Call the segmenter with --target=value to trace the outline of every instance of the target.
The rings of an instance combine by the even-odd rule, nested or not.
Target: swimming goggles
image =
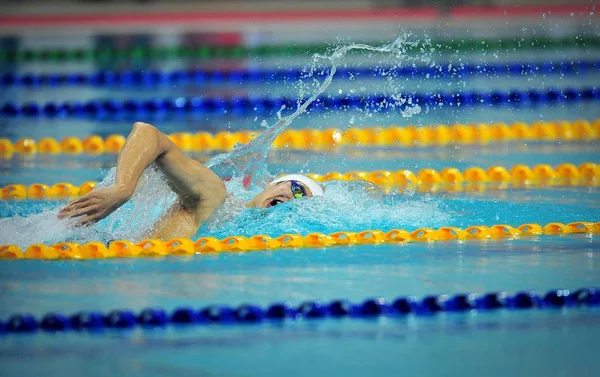
[[[294,180],[290,180],[291,184],[291,191],[295,199],[308,196],[304,187]]]

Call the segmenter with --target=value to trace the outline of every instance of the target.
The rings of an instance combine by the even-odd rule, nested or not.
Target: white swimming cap
[[[270,183],[273,184],[281,182],[294,180],[299,182],[303,184],[310,189],[313,196],[323,196],[324,191],[322,187],[318,183],[312,179],[306,176],[299,174],[290,174],[281,177]]]

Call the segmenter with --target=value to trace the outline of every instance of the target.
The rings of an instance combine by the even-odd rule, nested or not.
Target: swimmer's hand
[[[80,218],[76,225],[87,225],[101,220],[109,215],[130,199],[131,195],[127,189],[119,186],[112,186],[108,187],[100,188],[94,190],[82,197],[73,201],[60,211],[58,217],[59,219],[68,218]]]

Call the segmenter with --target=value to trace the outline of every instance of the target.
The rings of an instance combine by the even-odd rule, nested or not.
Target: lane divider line
[[[325,151],[341,147],[420,147],[458,145],[488,145],[492,143],[524,141],[537,142],[575,142],[600,140],[600,118],[590,121],[582,119],[571,121],[536,121],[529,124],[519,121],[508,124],[502,122],[465,124],[458,123],[449,125],[369,127],[365,128],[330,128],[322,130],[310,129],[289,129],[282,132],[274,141],[273,147],[277,149]],[[93,155],[118,153],[125,142],[125,136],[114,134],[104,138],[94,134],[81,139],[72,135],[59,139],[48,137],[37,140],[30,138],[22,138],[14,142],[7,138],[0,138],[0,159],[10,158],[14,153],[27,155],[38,154],[88,154]],[[258,135],[259,131],[244,130],[235,132],[223,131],[214,134],[207,132],[188,133],[182,132],[170,134],[170,139],[183,151],[192,152],[231,151],[236,144],[245,144]]]
[[[373,319],[381,317],[402,318],[409,315],[428,316],[446,312],[457,313],[483,312],[501,310],[554,310],[567,308],[572,310],[583,307],[596,307],[600,305],[600,291],[596,288],[584,288],[576,290],[561,289],[549,291],[541,295],[531,291],[523,290],[511,295],[505,292],[493,292],[479,295],[475,293],[448,295],[429,295],[419,299],[414,296],[401,296],[389,302],[383,298],[369,298],[357,303],[345,299],[326,302],[316,301],[306,301],[298,305],[293,305],[287,301],[274,303],[266,307],[250,304],[243,304],[239,306],[211,305],[194,310],[194,304],[176,308],[171,312],[159,307],[146,308],[137,313],[129,309],[113,310],[106,313],[98,311],[80,311],[70,315],[53,312],[37,317],[29,313],[13,314],[6,322],[0,321],[0,335],[43,332],[51,333],[77,331],[96,331],[106,329],[124,330],[138,327],[143,328],[150,328],[172,326],[191,326],[259,324],[287,321],[349,319]]]
[[[78,48],[70,49],[66,48],[34,49],[0,49],[0,63],[25,62],[46,62],[50,63],[98,61],[102,62],[125,61],[167,60],[176,59],[196,60],[225,59],[242,59],[248,57],[267,57],[305,55],[317,53],[326,53],[336,46],[332,43],[315,43],[311,44],[242,46],[238,45],[228,46],[203,45],[197,46],[145,46],[119,49],[110,47],[102,48]],[[431,44],[437,51],[466,52],[478,52],[504,50],[508,51],[553,49],[560,48],[594,49],[600,47],[600,38],[596,36],[571,36],[563,38],[496,38],[482,39],[478,38],[468,39],[453,39],[449,38],[432,40]],[[406,46],[408,53],[418,53],[423,44],[419,44],[415,47]],[[381,45],[382,41],[372,41],[367,43],[373,45]]]
[[[535,189],[553,187],[591,187],[600,185],[600,164],[588,162],[578,166],[568,163],[564,163],[555,167],[545,164],[541,164],[530,167],[526,165],[516,165],[509,169],[502,166],[492,166],[486,170],[480,167],[471,167],[462,171],[456,168],[449,167],[439,171],[427,168],[421,170],[416,174],[409,170],[387,171],[357,171],[344,173],[336,172],[330,172],[323,175],[311,173],[306,174],[317,181],[322,182],[333,180],[364,180],[372,183],[383,189],[385,193],[390,193],[395,190],[399,192],[410,190],[422,192],[483,192],[489,190],[528,189]],[[50,185],[38,183],[27,186],[20,184],[13,184],[0,188],[1,200],[23,200],[27,199],[58,200],[70,199],[85,195],[94,189],[98,183],[89,181],[78,186],[67,182],[63,182]]]
[[[304,236],[297,234],[285,234],[273,238],[267,235],[241,236],[231,236],[220,239],[213,237],[201,237],[196,240],[185,238],[176,238],[165,242],[159,239],[149,239],[136,243],[126,240],[114,240],[108,246],[101,242],[89,242],[85,244],[70,242],[61,242],[50,246],[43,244],[31,244],[24,251],[17,245],[0,245],[0,259],[81,260],[117,258],[132,258],[178,256],[191,256],[197,254],[212,254],[226,252],[234,252],[267,251],[288,248],[322,248],[334,246],[373,245],[380,244],[418,242],[456,241],[502,239],[516,239],[529,236],[579,234],[600,234],[600,222],[577,221],[567,224],[552,222],[543,226],[535,223],[528,223],[515,227],[504,224],[489,226],[471,226],[463,230],[456,227],[420,228],[411,232],[401,229],[393,229],[387,232],[380,230],[367,230],[359,232],[334,232],[327,235],[322,233],[311,233]]]
[[[119,100],[115,99],[56,102],[52,101],[41,103],[32,102],[21,104],[6,102],[0,106],[0,115],[10,118],[19,117],[39,117],[43,116],[53,118],[76,117],[104,119],[135,117],[151,115],[184,115],[192,113],[201,114],[242,116],[267,114],[279,110],[284,106],[291,109],[296,107],[298,99],[290,97],[275,97],[267,96],[259,97],[237,96],[233,97],[184,97],[140,100],[136,98]],[[529,106],[562,102],[574,103],[582,101],[600,101],[600,88],[592,86],[578,88],[571,87],[521,90],[515,89],[507,91],[493,90],[488,91],[424,92],[407,93],[403,100],[394,95],[377,94],[364,96],[342,95],[317,98],[311,105],[311,111],[318,112],[358,108],[373,109],[377,111],[400,111],[416,105],[423,106]]]
[[[299,80],[306,77],[306,72],[302,69],[237,69],[221,70],[209,69],[177,70],[165,72],[159,71],[102,71],[90,73],[47,73],[37,74],[31,73],[17,74],[9,72],[0,75],[0,87],[14,87],[37,88],[43,86],[54,87],[68,85],[72,86],[115,87],[126,88],[143,86],[145,87],[181,85],[197,85],[231,83],[254,83],[279,81],[283,82]],[[484,63],[480,64],[464,63],[453,69],[445,69],[453,64],[438,64],[434,67],[421,66],[362,68],[358,67],[337,69],[336,74],[343,77],[359,78],[363,77],[386,78],[392,77],[431,78],[464,78],[474,75],[528,75],[539,74],[550,75],[591,74],[600,70],[600,61],[585,60],[579,61],[565,61],[548,62],[514,62],[507,64],[494,64]],[[326,72],[315,73],[316,77],[324,77]],[[383,71],[386,75],[382,76]]]

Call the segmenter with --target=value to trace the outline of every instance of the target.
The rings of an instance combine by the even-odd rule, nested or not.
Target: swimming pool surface
[[[505,376],[526,375],[581,376],[594,374],[600,335],[600,313],[598,305],[534,310],[501,310],[369,318],[340,318],[264,321],[258,324],[211,324],[26,334],[0,333],[0,375],[122,376],[307,376],[424,375]],[[599,243],[597,234],[566,234],[500,239],[305,248],[181,257],[51,261],[33,260],[1,260],[0,265],[0,321],[16,313],[30,313],[38,318],[51,311],[68,315],[81,311],[140,310],[158,306],[169,312],[181,307],[252,304],[264,307],[276,302],[300,303],[344,299],[359,303],[366,299],[447,294],[534,291],[542,295],[550,289],[600,287]],[[380,196],[360,196],[338,181],[320,206],[282,205],[267,213],[243,213],[233,219],[203,226],[195,237],[218,237],[323,232],[458,227],[478,225],[600,221],[600,197],[596,186],[529,188],[456,193],[396,192]],[[600,162],[600,151],[597,141],[513,141],[476,145],[385,147],[346,146],[330,152],[271,150],[267,162],[271,174],[298,172],[324,174],[333,172],[436,169],[525,165]],[[301,115],[290,127],[296,128],[419,126],[460,123],[524,122],[586,119],[592,121],[600,116],[597,100],[472,106],[424,106],[419,114],[406,118],[399,112],[356,109],[316,111]],[[242,115],[193,112],[182,115],[147,113],[143,117],[93,117],[1,116],[0,138],[17,139],[76,136],[127,134],[134,120],[150,122],[166,133],[261,130],[261,119],[274,124],[275,113],[250,112]],[[427,92],[490,91],[596,87],[600,84],[598,69],[564,74],[551,73],[468,75],[442,78],[396,77],[393,83],[381,77],[336,78],[323,96]],[[300,89],[293,81],[258,81],[140,87],[98,86],[7,86],[0,89],[0,104],[30,102],[145,99],[207,96],[294,97]],[[79,185],[87,181],[101,181],[116,163],[117,156],[18,154],[0,160],[0,185],[68,182]],[[4,201],[0,201],[0,245],[10,243],[25,248],[32,243],[54,243],[67,240],[82,243],[94,240],[88,231],[69,231],[53,217],[65,201],[38,200]],[[561,61],[600,61],[598,49],[566,49],[488,54],[433,52],[434,61],[447,65]],[[92,73],[101,68],[91,63],[54,65],[37,62],[2,68],[4,73]],[[233,64],[260,69],[302,68],[310,63],[310,57],[270,57],[252,58]],[[153,208],[124,207],[118,214],[121,228],[134,228]],[[192,62],[156,62],[135,69],[166,71],[197,68]],[[355,55],[346,64],[363,68],[379,65],[372,56]],[[110,233],[114,222],[100,223],[94,231]],[[193,153],[204,162],[216,153]]]
[[[151,376],[168,374],[273,375],[339,374],[357,376],[368,374],[394,375],[405,368],[417,373],[458,373],[475,376],[490,368],[500,368],[496,375],[529,373],[544,374],[586,375],[593,366],[600,319],[598,309],[572,308],[529,312],[516,311],[457,313],[402,318],[305,320],[248,325],[213,325],[170,327],[163,329],[112,330],[33,335],[5,336],[0,343],[0,357],[6,374],[36,375],[42,371],[53,373],[59,365],[74,376],[98,363],[88,374],[101,376],[110,373]],[[388,246],[295,250],[182,258],[46,263],[42,261],[5,262],[0,266],[3,301],[1,316],[27,311],[37,315],[50,311],[74,313],[80,310],[110,310],[116,308],[144,308],[158,305],[169,310],[188,305],[199,308],[209,304],[236,305],[249,302],[262,305],[285,300],[297,304],[309,300],[328,300],[343,298],[359,301],[367,297],[384,297],[390,299],[409,294],[419,297],[446,292],[516,291],[525,288],[542,292],[551,287],[598,286],[597,241],[580,235],[515,241],[417,244]],[[568,365],[555,358],[569,358]],[[433,357],[443,366],[431,365]],[[458,362],[466,352],[470,357]]]

